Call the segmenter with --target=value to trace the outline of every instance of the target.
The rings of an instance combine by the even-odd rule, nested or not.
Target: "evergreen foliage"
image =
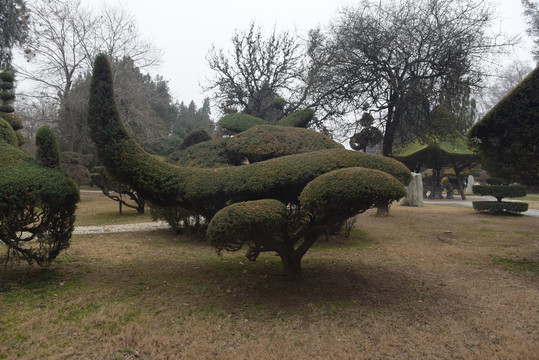
[[[43,165],[50,168],[60,168],[60,157],[57,145],[56,137],[53,131],[48,127],[43,127],[38,130],[36,137],[36,145],[37,149],[36,154],[36,159]]]
[[[60,252],[68,247],[74,225],[76,204],[79,199],[79,192],[77,186],[56,166],[44,166],[27,154],[19,149],[13,139],[14,132],[5,120],[0,119],[0,183],[0,242],[8,247],[6,262],[12,254],[29,262],[44,265],[53,260]],[[46,151],[42,151],[42,158],[50,165],[58,165],[58,159],[54,160],[54,156],[48,157],[56,147],[53,137],[46,131],[41,133],[45,139],[41,145],[50,148]]]
[[[248,114],[240,113],[236,113],[234,114],[230,114],[225,116],[219,121],[219,125],[223,128],[228,130],[234,133],[240,133],[247,130],[252,127],[257,125],[266,124],[266,121],[257,117]]]
[[[205,128],[199,128],[189,133],[178,147],[178,150],[183,150],[189,147],[197,144],[203,142],[211,140],[211,136]]]
[[[507,197],[509,198],[522,197],[526,196],[527,192],[527,188],[525,186],[507,185],[474,185],[472,189],[474,194],[485,196],[489,195],[495,197],[498,201],[502,201],[502,199]]]
[[[479,212],[486,212],[498,214],[502,214],[506,212],[515,213],[524,212],[528,210],[528,204],[519,202],[505,202],[501,200],[506,197],[512,198],[515,197],[524,197],[527,193],[527,189],[525,186],[507,185],[473,185],[473,193],[483,196],[489,195],[495,197],[498,201],[473,201],[473,209]]]
[[[278,253],[289,276],[293,278],[301,278],[301,258],[312,245],[327,229],[357,212],[363,211],[374,203],[388,203],[405,192],[402,184],[407,184],[411,177],[409,170],[401,163],[393,159],[374,155],[349,151],[341,148],[333,148],[279,157],[243,166],[233,166],[218,168],[177,167],[158,160],[143,151],[127,132],[122,122],[114,101],[112,79],[107,57],[101,55],[96,58],[90,94],[89,111],[89,127],[100,159],[115,178],[131,186],[146,199],[160,207],[178,207],[211,220],[208,230],[217,248],[238,249],[237,244],[247,242],[252,245],[247,255],[253,261],[261,251],[274,251]],[[328,211],[306,210],[300,203],[300,195],[308,184],[325,174],[335,181],[343,177],[349,179],[340,184],[347,187],[356,177],[359,183],[350,189],[352,198],[359,201],[359,205],[335,215]],[[222,217],[227,218],[236,214],[245,214],[245,218],[233,221],[234,229],[244,229],[236,234],[222,234],[223,222],[218,220]],[[280,234],[282,241],[264,242],[269,237],[245,238],[251,235],[249,228],[270,229],[269,233]],[[332,173],[335,169],[366,167],[355,172]],[[286,232],[276,229],[285,223]],[[342,193],[347,193],[349,189],[341,188]],[[339,192],[337,188],[328,197]],[[360,191],[369,182],[368,188]],[[216,223],[212,224],[217,213]],[[317,188],[316,182],[312,187]]]
[[[501,178],[510,183],[517,182],[526,185],[539,185],[539,67],[536,67],[523,81],[508,94],[478,122],[473,126],[468,135],[473,150],[479,154],[483,161],[483,167],[493,176]]]
[[[277,121],[276,124],[278,125],[294,127],[306,128],[310,122],[314,117],[314,111],[308,108],[301,110],[297,111]]]

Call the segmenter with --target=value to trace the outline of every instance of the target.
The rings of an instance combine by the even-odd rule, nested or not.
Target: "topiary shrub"
[[[512,202],[505,202],[501,200],[506,197],[512,198],[517,197],[524,197],[527,193],[527,189],[525,186],[505,185],[474,185],[472,189],[474,194],[485,196],[489,195],[495,197],[498,201],[473,201],[473,209],[479,212],[502,213],[506,212],[515,213],[524,212],[528,210],[528,203]]]
[[[510,198],[518,197],[522,197],[526,196],[527,192],[527,188],[525,186],[511,185],[475,185],[472,187],[474,195],[475,194],[483,196],[489,195],[495,197],[498,201],[502,201],[502,199],[507,197]]]
[[[315,112],[311,109],[307,108],[293,113],[281,119],[276,122],[277,125],[292,127],[306,128],[310,122],[314,118]]]
[[[261,251],[275,251],[281,258],[287,273],[293,279],[301,278],[301,260],[305,253],[328,228],[376,204],[386,204],[405,194],[403,185],[408,183],[411,177],[410,170],[394,159],[337,148],[327,149],[279,157],[243,166],[233,166],[217,168],[178,167],[158,160],[143,151],[127,132],[121,120],[114,100],[111,71],[106,56],[102,54],[96,58],[91,85],[88,118],[91,137],[95,143],[99,158],[114,177],[130,185],[145,198],[160,207],[178,207],[203,217],[210,222],[208,228],[210,240],[220,249],[238,250],[238,243],[251,245],[247,255],[253,261]],[[322,188],[335,183],[329,192]],[[230,226],[228,221],[229,216],[236,218]],[[254,238],[252,229],[258,229]],[[344,205],[337,210],[337,203]],[[262,234],[260,229],[268,230]]]
[[[7,246],[6,262],[13,255],[25,260],[31,264],[45,265],[57,257],[60,252],[68,247],[74,225],[76,204],[79,199],[78,187],[56,166],[45,166],[20,149],[13,142],[14,132],[4,120],[0,118],[0,186],[0,242]],[[45,154],[57,153],[55,142],[40,141],[36,144],[40,153]],[[42,155],[42,159],[49,165],[59,164],[52,159]],[[51,146],[45,150],[43,146]]]
[[[0,117],[0,142],[4,142],[12,146],[18,146],[18,140],[16,134],[12,128],[7,121]]]
[[[43,165],[50,168],[60,168],[60,156],[58,150],[56,137],[53,131],[48,127],[42,127],[37,131],[35,139],[37,149],[36,152],[36,159]]]
[[[258,125],[247,130],[227,140],[225,146],[226,150],[226,154],[231,164],[239,165],[245,156],[251,163],[258,162],[278,157],[295,154],[319,150],[337,148],[342,150],[343,146],[324,135],[310,130],[299,128],[290,128],[274,125]]]
[[[237,113],[235,114],[230,114],[223,117],[218,123],[220,127],[228,130],[234,133],[240,133],[252,127],[258,125],[264,124],[268,123],[264,120],[254,116],[242,113]]]
[[[189,147],[197,144],[203,142],[211,140],[212,138],[211,136],[205,128],[200,128],[195,130],[194,130],[186,136],[186,137],[179,146],[178,148],[179,150],[183,150]]]

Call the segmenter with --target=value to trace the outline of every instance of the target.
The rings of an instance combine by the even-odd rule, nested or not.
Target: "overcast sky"
[[[203,93],[200,85],[205,83],[206,79],[212,75],[205,58],[213,43],[218,48],[229,49],[235,29],[246,29],[252,20],[262,26],[264,30],[271,31],[274,25],[279,30],[289,30],[304,36],[309,29],[319,25],[326,26],[342,6],[357,3],[357,1],[342,0],[275,0],[261,2],[250,0],[124,0],[117,2],[136,18],[142,38],[152,41],[163,52],[162,64],[150,72],[154,75],[159,74],[168,80],[173,98],[186,102],[194,100],[199,107],[203,98],[210,95]],[[519,48],[512,58],[524,60],[533,65],[530,54],[531,42],[525,33],[526,25],[520,0],[487,0],[496,5],[498,14],[496,25],[503,31],[512,35],[522,34],[523,40],[523,48]],[[98,2],[94,0],[81,0],[88,6],[97,6]],[[499,61],[509,62],[508,58]]]
[[[353,1],[277,0],[259,2],[251,0],[193,0],[189,1],[167,0],[124,0],[121,4],[136,17],[141,32],[145,38],[153,41],[163,52],[162,65],[153,71],[164,76],[169,82],[173,97],[181,101],[188,102],[194,99],[198,106],[206,95],[199,85],[212,75],[204,58],[213,43],[219,48],[229,48],[234,29],[246,29],[253,19],[268,32],[275,26],[281,30],[297,31],[301,35],[305,35],[308,30],[318,25],[327,25],[338,9],[344,5],[358,3]],[[533,65],[530,54],[531,42],[525,33],[526,25],[520,0],[490,0],[498,9],[498,19],[496,23],[503,31],[513,35],[522,34],[523,46],[512,57],[528,61]]]

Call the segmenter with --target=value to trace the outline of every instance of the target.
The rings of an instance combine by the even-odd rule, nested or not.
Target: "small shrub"
[[[277,121],[277,125],[285,126],[294,127],[306,128],[311,120],[314,118],[314,111],[308,108],[301,110],[297,111]]]
[[[189,147],[197,144],[203,142],[211,140],[211,136],[205,128],[200,128],[195,130],[194,130],[190,133],[187,136],[178,147],[179,150],[183,150]]]
[[[0,144],[2,141],[12,146],[18,146],[18,140],[15,132],[9,124],[9,123],[2,118],[0,118]]]
[[[496,214],[500,214],[506,212],[513,213],[517,213],[524,212],[528,210],[528,203],[518,202],[492,201],[476,201],[472,202],[474,210],[478,212],[486,212]]]
[[[60,165],[60,157],[57,146],[57,142],[56,137],[53,131],[48,127],[41,127],[36,134],[36,139],[35,139],[37,148],[36,155],[36,159],[43,165],[50,168],[58,168]]]
[[[254,116],[242,113],[238,113],[234,114],[231,114],[224,117],[219,121],[219,125],[223,128],[228,130],[234,133],[240,133],[252,127],[258,125],[264,124],[268,123],[264,120]]]

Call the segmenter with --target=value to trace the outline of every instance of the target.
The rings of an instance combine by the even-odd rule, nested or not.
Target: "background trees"
[[[85,104],[89,84],[88,75],[93,57],[100,51],[107,53],[110,58],[119,62],[127,58],[139,69],[158,64],[160,54],[151,43],[143,40],[137,29],[135,19],[123,9],[104,4],[97,14],[84,7],[79,0],[51,0],[33,2],[29,8],[30,12],[28,37],[25,42],[24,53],[27,63],[17,68],[22,77],[37,84],[37,90],[24,95],[39,99],[49,99],[56,103],[58,120],[59,140],[63,150],[82,152],[89,146],[85,136],[85,120],[81,115],[86,111]]]
[[[375,2],[364,0],[358,6],[343,9],[326,33],[313,32],[311,38],[312,47],[317,47],[319,70],[325,82],[324,87],[330,88],[339,99],[354,109],[370,109],[384,130],[383,155],[392,156],[393,142],[398,134],[404,134],[411,129],[426,130],[433,124],[427,120],[434,105],[458,103],[463,101],[454,101],[481,83],[484,72],[478,65],[486,57],[503,49],[504,44],[486,34],[492,18],[492,11],[484,1],[436,0],[402,0],[387,2]]]

